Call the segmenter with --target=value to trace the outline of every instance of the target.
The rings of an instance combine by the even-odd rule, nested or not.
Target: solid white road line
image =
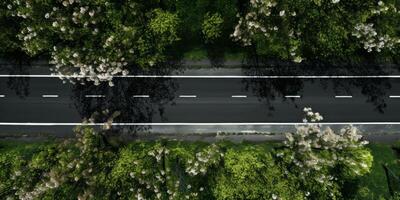
[[[400,78],[400,75],[375,75],[355,76],[357,75],[351,76],[340,75],[326,76],[307,76],[303,75],[295,76],[284,76],[286,75],[278,76],[257,76],[235,75],[223,75],[219,76],[215,75],[124,75],[116,75],[112,78],[194,78],[205,79],[209,78],[222,79],[233,79],[237,78],[241,79],[245,78],[262,79],[354,79],[377,78]],[[78,76],[56,75],[0,75],[0,78],[8,77],[20,78],[24,77],[37,78],[87,78],[91,76]]]
[[[57,98],[60,96],[56,95],[42,95],[43,98]]]
[[[180,98],[195,98],[198,96],[194,95],[179,95]]]
[[[148,98],[151,96],[147,95],[133,95],[134,98]]]
[[[251,125],[256,126],[268,126],[275,125],[277,126],[288,125],[292,126],[297,125],[318,124],[323,125],[400,125],[400,122],[334,122],[312,123],[306,123],[298,122],[300,123],[295,123],[289,122],[291,123],[112,123],[111,126],[247,126]],[[13,122],[0,122],[0,126],[76,126],[80,125],[97,126],[102,126],[108,123],[88,123],[90,124],[84,123],[33,123],[29,122],[25,123]]]
[[[286,95],[285,98],[301,98],[301,96],[299,95]]]
[[[245,95],[232,95],[232,98],[247,98],[247,96]]]
[[[353,96],[335,96],[335,98],[353,98]]]
[[[106,96],[104,95],[85,95],[86,98],[103,98]]]
[[[393,95],[395,96],[389,96],[389,98],[400,98],[400,96],[399,96]]]

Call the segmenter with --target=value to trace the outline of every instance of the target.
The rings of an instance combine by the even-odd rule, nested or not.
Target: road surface
[[[322,114],[326,123],[400,123],[400,78],[303,78],[261,78],[241,77],[227,78],[207,77],[199,78],[177,77],[173,78],[121,77],[113,79],[115,86],[111,88],[105,84],[100,86],[63,84],[60,79],[47,77],[24,77],[20,78],[0,77],[0,124],[24,124],[28,123],[45,124],[80,123],[85,118],[93,117],[96,122],[105,122],[114,112],[119,111],[120,115],[114,119],[114,123],[229,123],[236,124],[257,123],[295,123],[302,122],[303,114],[301,110],[305,107],[311,107]]]

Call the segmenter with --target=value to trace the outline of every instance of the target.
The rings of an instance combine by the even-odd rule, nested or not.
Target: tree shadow
[[[75,106],[82,118],[89,118],[94,116],[95,122],[101,123],[105,122],[116,112],[120,113],[113,121],[116,123],[152,123],[155,116],[159,116],[162,122],[168,120],[164,115],[165,105],[170,104],[174,104],[175,92],[178,87],[176,80],[168,78],[116,78],[113,80],[114,86],[110,87],[106,82],[96,86],[90,83],[83,85],[74,85],[72,98]],[[150,126],[112,126],[111,131],[120,133],[127,132],[136,133],[134,132],[148,130]],[[100,95],[104,95],[104,98],[86,98],[88,94]],[[169,70],[159,70],[158,72],[152,71],[158,75],[164,75]],[[149,95],[149,97],[134,97],[134,95]]]
[[[366,102],[372,105],[377,112],[384,113],[387,106],[386,100],[392,87],[390,79],[384,78],[360,78],[359,76],[364,76],[387,75],[387,73],[382,66],[372,64],[367,66],[363,65],[350,65],[340,64],[334,65],[315,62],[306,62],[301,64],[297,64],[289,62],[284,62],[273,60],[266,60],[257,56],[253,56],[248,59],[247,63],[251,63],[242,68],[244,74],[250,76],[291,76],[295,77],[302,76],[323,76],[328,78],[320,78],[306,79],[302,78],[280,79],[245,79],[244,82],[246,90],[251,91],[262,101],[266,103],[270,110],[275,110],[271,103],[278,97],[282,97],[286,94],[299,94],[303,88],[306,81],[315,84],[319,84],[325,90],[332,88],[335,94],[340,95],[347,94],[351,94],[358,90],[366,98]],[[337,76],[358,76],[357,78],[341,78]],[[334,75],[336,78],[329,77]]]
[[[22,55],[18,56],[19,55],[14,55],[14,57],[11,57],[7,60],[2,61],[0,65],[0,71],[5,74],[12,75],[29,75],[32,68],[31,62],[29,58],[26,56]],[[6,84],[9,89],[14,91],[17,96],[21,98],[26,98],[29,94],[30,82],[30,78],[28,77],[9,77]]]

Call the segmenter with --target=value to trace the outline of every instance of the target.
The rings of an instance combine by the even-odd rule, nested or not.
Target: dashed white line
[[[60,96],[56,95],[42,95],[43,98],[57,98]]]
[[[232,95],[232,98],[247,98],[247,96],[245,95]]]
[[[151,96],[147,95],[133,95],[134,98],[148,98]]]
[[[353,98],[353,96],[335,96],[335,98]]]
[[[4,98],[6,96],[4,95],[0,95],[0,98]]]
[[[392,95],[394,96],[389,96],[389,98],[400,98],[400,96],[396,95]]]
[[[179,95],[180,98],[195,98],[198,96],[194,95]]]
[[[299,95],[286,95],[285,98],[301,98],[301,96]]]
[[[106,96],[104,95],[85,95],[86,98],[103,98]]]

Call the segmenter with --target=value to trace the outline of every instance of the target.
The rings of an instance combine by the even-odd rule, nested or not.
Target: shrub
[[[224,21],[223,20],[222,16],[218,13],[216,13],[212,15],[209,13],[207,13],[204,18],[204,20],[202,26],[202,32],[206,42],[211,43],[220,37],[222,33],[222,25]]]

